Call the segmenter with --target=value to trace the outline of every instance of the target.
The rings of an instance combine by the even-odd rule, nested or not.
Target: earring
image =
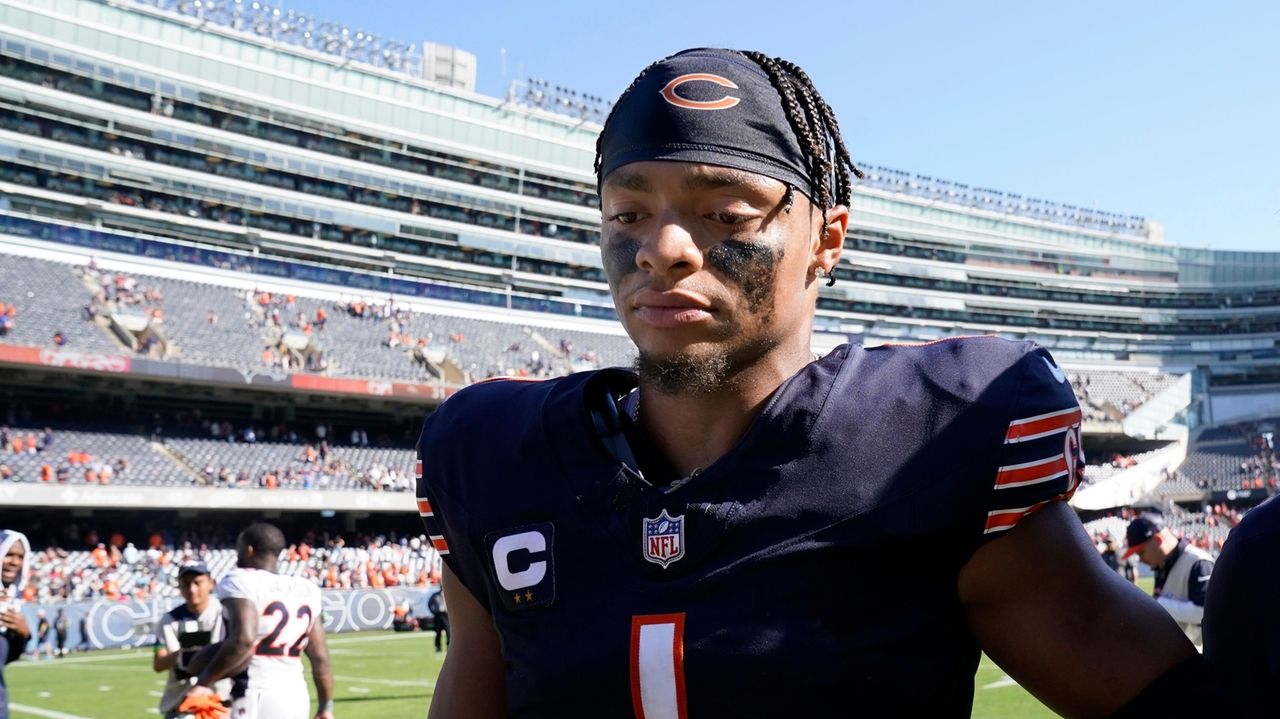
[[[815,267],[815,276],[818,278],[827,278],[826,287],[833,287],[836,281],[833,271],[829,271],[822,267]]]

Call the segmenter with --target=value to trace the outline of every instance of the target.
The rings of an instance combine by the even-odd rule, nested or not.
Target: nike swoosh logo
[[[1056,364],[1043,357],[1041,358],[1049,369],[1054,378],[1060,383],[1066,382],[1066,377],[1064,372]]]

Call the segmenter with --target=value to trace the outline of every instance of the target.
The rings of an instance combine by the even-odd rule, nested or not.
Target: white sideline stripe
[[[333,675],[334,679],[340,681],[358,683],[379,684],[388,686],[407,687],[435,687],[436,681],[428,679],[416,680],[398,680],[352,676],[348,675]]]
[[[84,717],[76,715],[19,704],[10,703],[9,708],[11,712],[28,714],[49,719],[92,719],[89,717]]]
[[[371,690],[367,688],[353,686],[349,687],[348,691],[355,693],[367,694],[371,692]]]
[[[145,655],[150,655],[150,650],[135,650],[128,652],[103,656],[94,656],[62,658],[49,662],[25,661],[15,662],[4,667],[5,671],[23,668],[35,668],[50,669],[65,665],[135,659]],[[420,633],[402,633],[374,636],[362,636],[344,637],[331,635],[328,639],[328,644],[333,645],[386,641],[417,638],[425,642],[425,635],[415,636]]]
[[[49,662],[25,661],[15,662],[6,666],[5,671],[23,668],[37,668],[50,669],[65,665],[126,660],[132,659],[151,654],[150,650],[136,650],[128,652],[103,656],[90,656],[84,657],[62,658]],[[403,633],[375,636],[329,637],[327,642],[331,645],[338,645],[418,638],[425,642],[425,635],[415,637],[418,633]]]
[[[983,685],[982,689],[991,689],[1008,687],[1017,685],[1017,682],[1008,676],[1006,674],[1002,679]]]
[[[369,642],[386,641],[408,639],[420,639],[426,643],[427,633],[398,632],[397,633],[375,636],[364,636],[346,637],[330,635],[327,639],[328,645],[338,645]]]
[[[23,661],[10,664],[5,667],[5,671],[24,667],[53,668],[64,665],[86,663],[135,659],[145,654],[149,654],[149,651],[135,651],[126,653],[103,656],[79,657],[67,659],[60,659],[50,662]]]

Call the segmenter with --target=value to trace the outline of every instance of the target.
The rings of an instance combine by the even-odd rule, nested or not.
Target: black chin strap
[[[619,398],[613,391],[606,386],[598,386],[589,401],[589,409],[595,433],[611,456],[638,476],[642,476],[639,464],[625,434],[625,418],[619,406]],[[630,395],[623,395],[630,401]]]

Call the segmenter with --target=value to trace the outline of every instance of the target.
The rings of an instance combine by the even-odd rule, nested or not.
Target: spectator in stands
[[[1240,716],[1251,718],[1280,716],[1280,695],[1275,691],[1280,685],[1280,615],[1276,610],[1280,605],[1280,507],[1280,498],[1273,497],[1249,512],[1230,534],[1217,561],[1215,577],[1209,588],[1204,617],[1205,653],[1215,667],[1223,683],[1239,703]]]
[[[1126,530],[1127,549],[1123,557],[1136,556],[1155,571],[1154,595],[1157,601],[1174,619],[1197,647],[1202,645],[1201,626],[1206,595],[1213,570],[1213,560],[1207,552],[1174,535],[1156,514],[1144,514],[1131,521]]]
[[[14,318],[16,314],[16,305],[8,307],[2,302],[0,302],[0,337],[5,336],[14,329]]]
[[[64,334],[60,331],[55,331],[52,340],[54,345],[59,347],[63,347],[68,344],[68,340]]]

